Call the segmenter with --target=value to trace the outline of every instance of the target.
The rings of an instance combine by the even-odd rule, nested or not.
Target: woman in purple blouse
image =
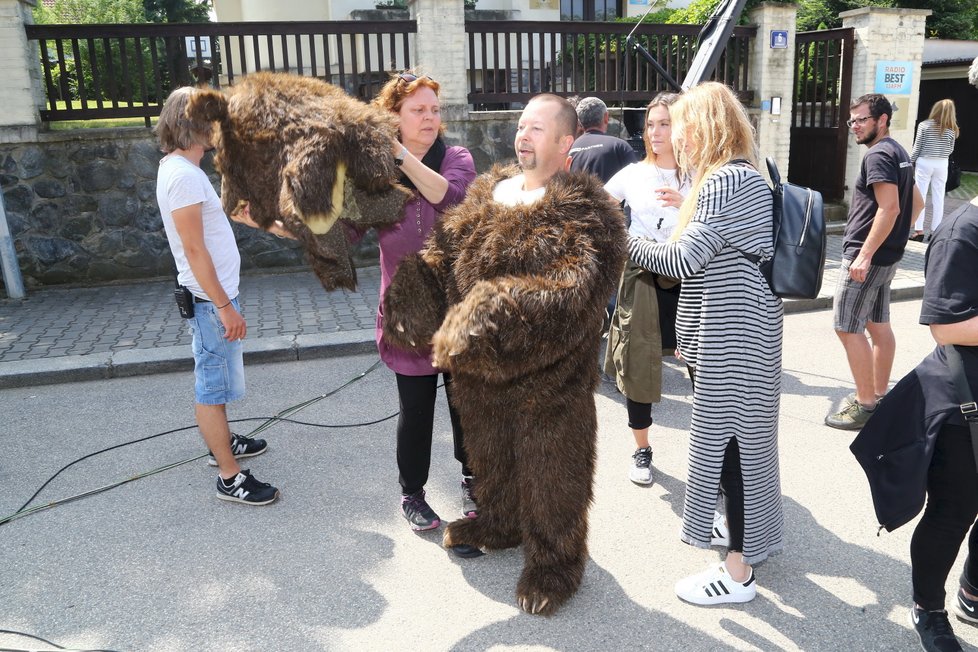
[[[388,346],[382,337],[383,298],[399,263],[405,256],[420,250],[441,212],[462,201],[469,185],[476,176],[473,160],[468,150],[457,146],[447,147],[441,138],[442,128],[438,96],[439,84],[429,77],[406,72],[394,77],[382,88],[374,103],[399,115],[401,137],[394,144],[395,156],[402,173],[400,182],[414,191],[414,196],[406,203],[403,221],[379,232],[381,276],[380,303],[377,316],[376,339],[381,358],[396,375],[400,412],[397,428],[397,460],[402,491],[401,510],[413,529],[418,531],[438,528],[441,520],[426,502],[424,487],[429,473],[438,370],[431,366],[429,351],[420,354]],[[449,400],[449,409],[454,438],[455,457],[462,465],[462,515],[475,518],[477,508],[472,496],[472,473],[468,467],[459,419]],[[450,397],[450,377],[444,373],[446,393]]]

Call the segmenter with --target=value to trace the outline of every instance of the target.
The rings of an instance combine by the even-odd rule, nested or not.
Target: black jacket
[[[867,475],[878,521],[889,532],[912,520],[925,505],[928,473],[936,439],[943,425],[951,418],[956,424],[960,419],[960,409],[942,347],[938,347],[890,390],[849,447]],[[978,386],[969,372],[969,383],[972,388]]]

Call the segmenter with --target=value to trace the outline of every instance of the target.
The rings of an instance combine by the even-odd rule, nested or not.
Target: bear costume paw
[[[503,549],[517,547],[521,542],[518,532],[504,533],[492,527],[481,513],[477,519],[463,518],[452,522],[446,527],[443,537],[443,545],[447,550],[460,546],[468,546],[479,549]]]
[[[577,590],[582,580],[582,572],[569,569],[565,566],[557,567],[528,567],[524,569],[517,586],[516,594],[519,607],[525,612],[535,615],[552,616]]]

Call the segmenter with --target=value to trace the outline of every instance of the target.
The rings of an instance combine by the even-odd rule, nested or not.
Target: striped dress
[[[638,265],[655,272],[683,279],[676,324],[678,348],[696,373],[690,433],[689,470],[682,525],[682,540],[697,547],[709,548],[723,458],[729,439],[738,437],[744,486],[744,561],[756,564],[782,548],[783,518],[777,443],[782,361],[783,306],[757,268],[741,252],[768,257],[773,252],[771,192],[762,178],[753,168],[727,164],[709,176],[698,196],[695,214],[677,242],[658,244],[639,238],[629,238],[629,255]]]
[[[929,119],[923,121],[918,125],[912,151],[910,156],[911,162],[915,163],[919,157],[930,158],[942,158],[947,159],[953,153],[956,139],[953,131],[949,129],[943,130],[939,127],[938,123]]]

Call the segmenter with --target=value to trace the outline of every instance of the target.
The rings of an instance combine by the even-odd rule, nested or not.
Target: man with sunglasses
[[[912,218],[924,205],[914,183],[913,168],[906,150],[888,134],[894,108],[884,95],[867,93],[851,103],[848,124],[858,143],[868,147],[855,184],[843,241],[842,268],[834,298],[834,328],[845,349],[847,358],[855,383],[855,392],[847,397],[843,410],[826,416],[825,423],[830,427],[847,430],[859,430],[875,410],[878,401],[887,391],[895,350],[895,339],[889,323],[890,286],[898,263],[903,255]],[[873,343],[866,336],[867,330]]]

